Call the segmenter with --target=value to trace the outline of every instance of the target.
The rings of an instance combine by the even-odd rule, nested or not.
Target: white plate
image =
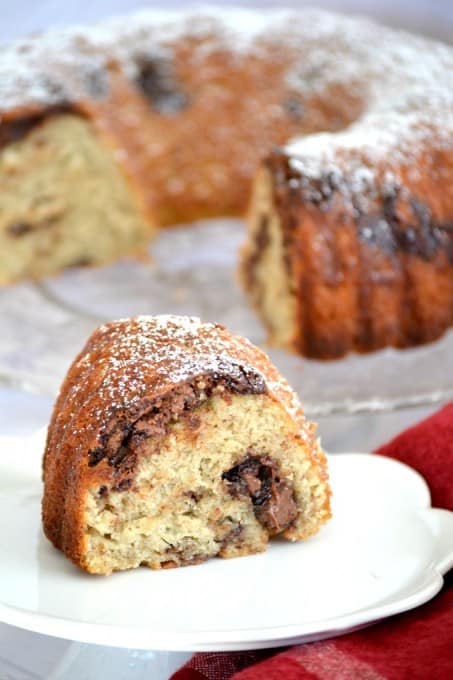
[[[151,247],[153,260],[147,263],[122,262],[100,269],[75,269],[37,284],[28,283],[0,289],[0,382],[55,395],[69,365],[95,327],[105,320],[139,314],[175,313],[197,315],[206,320],[223,323],[234,332],[244,335],[257,344],[265,347],[265,332],[236,281],[237,251],[244,238],[244,226],[238,221],[220,219],[164,230],[158,235]],[[446,401],[453,398],[453,330],[436,343],[409,350],[387,349],[365,355],[352,355],[340,360],[327,362],[307,360],[280,350],[270,349],[271,359],[287,377],[302,399],[306,412],[313,416],[345,412],[374,411]]]
[[[334,497],[334,518],[317,536],[303,543],[273,542],[264,554],[230,560],[213,559],[201,565],[172,570],[152,571],[144,568],[107,577],[90,576],[79,571],[48,543],[42,534],[40,524],[40,444],[36,440],[0,439],[0,621],[49,635],[110,646],[174,650],[230,650],[284,645],[340,634],[386,616],[410,609],[430,599],[442,587],[442,575],[453,563],[453,513],[430,508],[429,492],[423,479],[411,469],[390,459],[364,454],[342,454],[328,457]]]

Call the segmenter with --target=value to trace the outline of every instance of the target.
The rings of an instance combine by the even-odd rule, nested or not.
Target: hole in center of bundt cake
[[[280,479],[276,462],[267,456],[258,456],[250,452],[237,464],[222,474],[222,478],[228,485],[230,493],[234,496],[249,496],[254,507],[256,518],[270,533],[277,534],[289,527],[298,514],[297,506],[293,489],[285,482]]]

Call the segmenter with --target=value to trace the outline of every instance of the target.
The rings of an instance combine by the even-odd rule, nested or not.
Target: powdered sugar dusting
[[[372,193],[377,181],[382,180],[390,158],[392,166],[409,167],[423,153],[438,149],[453,149],[453,51],[447,46],[398,31],[392,31],[368,21],[361,22],[359,31],[353,20],[344,20],[340,32],[334,19],[324,14],[315,32],[318,37],[318,49],[312,52],[300,71],[293,71],[288,77],[298,87],[327,92],[332,87],[345,86],[347,93],[360,100],[362,112],[358,119],[343,131],[319,133],[291,140],[286,147],[292,169],[300,173],[303,183],[329,176],[346,197],[363,199],[367,191]]]
[[[109,65],[114,60],[130,80],[137,78],[144,58],[161,65],[160,77],[171,78],[173,56],[181,41],[191,46],[187,57],[200,70],[210,53],[225,50],[234,58],[245,61],[252,55],[264,55],[272,61],[283,54],[286,67],[285,80],[289,100],[296,100],[299,111],[310,110],[312,100],[323,101],[330,108],[345,95],[357,104],[357,119],[346,130],[312,134],[293,140],[286,147],[293,169],[305,184],[328,175],[346,196],[364,198],[375,186],[389,157],[396,164],[411,166],[418,153],[435,148],[450,149],[453,143],[453,50],[445,45],[420,37],[382,27],[367,19],[347,17],[319,10],[259,10],[202,8],[185,12],[146,10],[124,18],[110,20],[95,26],[61,30],[22,40],[0,48],[0,112],[5,116],[17,107],[49,106],[108,96],[110,76]],[[174,182],[182,191],[185,185],[175,177]],[[272,113],[264,112],[272,121]]]
[[[195,384],[202,394],[206,376],[211,376],[216,382],[226,378],[228,383],[245,385],[245,393],[266,391],[278,399],[300,426],[301,438],[313,437],[311,431],[305,422],[299,401],[285,380],[272,365],[266,355],[244,338],[232,335],[221,325],[201,322],[197,317],[161,316],[143,316],[111,322],[100,327],[94,334],[71,370],[70,375],[77,375],[66,398],[67,409],[71,409],[80,399],[79,391],[89,397],[83,408],[91,427],[103,428],[116,419],[133,419],[140,416],[144,409],[183,383]]]
[[[231,337],[222,327],[215,324],[203,323],[197,317],[181,317],[170,315],[153,316],[140,316],[129,320],[125,319],[102,326],[96,331],[100,337],[104,336],[108,345],[108,350],[101,358],[101,363],[105,365],[104,378],[99,388],[98,393],[102,400],[108,403],[113,413],[119,409],[130,408],[133,402],[141,399],[150,389],[157,394],[170,384],[175,385],[211,373],[222,375],[235,374],[242,369],[257,373],[256,369],[233,354]],[[81,361],[87,360],[83,356]]]
[[[108,78],[108,66],[112,59],[121,65],[125,74],[132,79],[138,75],[138,61],[145,56],[150,60],[171,59],[174,47],[184,40],[192,40],[192,60],[202,62],[210,51],[226,49],[243,55],[260,49],[260,41],[268,34],[272,34],[275,20],[280,23],[282,36],[287,33],[282,27],[291,25],[289,11],[257,12],[245,10],[207,8],[185,12],[153,10],[142,11],[124,18],[113,19],[91,27],[75,27],[34,36],[0,47],[0,110],[5,112],[19,107],[38,105],[50,106],[58,103],[96,97],[92,87],[93,78]]]
[[[183,40],[191,41],[191,59],[202,62],[209,51],[226,49],[242,58],[279,45],[293,55],[286,77],[288,89],[308,97],[327,92],[330,87],[344,84],[353,89],[374,108],[391,92],[409,100],[412,95],[448,95],[451,103],[452,51],[441,44],[379,26],[370,20],[347,17],[319,10],[255,10],[207,7],[185,12],[148,10],[88,27],[75,27],[31,37],[0,48],[0,110],[8,111],[18,106],[37,104],[49,105],[71,98],[94,96],[90,80],[103,74],[106,78],[107,65],[112,58],[118,61],[130,77],[135,77],[137,70],[137,58],[146,55],[151,59],[165,56],[170,59],[175,46]]]
[[[110,461],[116,461],[128,436],[154,428],[156,432],[165,433],[159,424],[178,417],[186,409],[191,410],[215,394],[266,394],[280,403],[290,416],[315,460],[317,455],[314,426],[305,420],[300,404],[295,394],[264,353],[245,339],[231,334],[221,325],[201,322],[197,317],[163,316],[142,316],[107,323],[96,330],[70,368],[58,398],[49,432],[48,446],[58,455],[70,450],[72,457],[84,459],[83,465],[94,466],[107,456]]]

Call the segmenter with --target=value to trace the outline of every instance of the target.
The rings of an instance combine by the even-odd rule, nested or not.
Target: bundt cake
[[[241,337],[231,335],[221,325],[202,323],[196,318],[169,316],[141,317],[109,323],[96,330],[70,368],[57,400],[49,428],[44,460],[43,526],[47,537],[77,565],[88,572],[104,574],[145,565],[154,568],[193,564],[218,555],[222,557],[242,556],[264,550],[270,536],[280,534],[291,540],[303,539],[317,532],[330,515],[330,495],[325,457],[315,436],[315,425],[306,421],[297,398],[265,354]]]
[[[366,24],[349,33],[351,23],[327,43],[330,33],[327,27],[318,49],[299,74],[301,87],[321,88],[321,96],[333,97],[334,102],[352,98],[351,121],[344,131],[334,129],[294,139],[267,155],[255,178],[250,207],[248,236],[242,252],[241,277],[251,300],[269,330],[270,342],[315,359],[338,358],[351,351],[364,352],[388,346],[407,347],[435,340],[453,323],[453,51],[447,47]],[[306,73],[319,60],[311,81]]]
[[[246,208],[255,174],[248,241],[243,251],[242,276],[254,304],[269,327],[273,342],[313,357],[338,357],[350,350],[366,351],[389,344],[402,347],[434,339],[452,323],[453,109],[453,49],[438,43],[379,26],[370,21],[316,11],[209,9],[190,13],[149,11],[89,28],[65,30],[29,38],[0,48],[0,283],[50,274],[72,265],[93,264],[144,251],[155,226],[216,215],[240,215]]]

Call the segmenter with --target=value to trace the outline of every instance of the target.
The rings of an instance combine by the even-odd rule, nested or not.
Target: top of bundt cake
[[[314,435],[313,426],[306,422],[297,397],[263,352],[241,337],[232,335],[221,325],[201,322],[198,318],[162,315],[153,317],[145,316],[111,322],[97,329],[73,364],[61,389],[56,408],[57,420],[49,429],[49,439],[55,438],[55,446],[82,452],[89,452],[89,465],[94,466],[106,456],[109,460],[117,454],[123,439],[128,436],[141,418],[150,416],[154,427],[165,426],[169,420],[160,423],[159,417],[177,417],[181,411],[196,407],[201,393],[208,393],[213,384],[232,394],[269,394],[282,403],[300,425],[300,435],[312,441]]]
[[[420,155],[440,154],[451,148],[453,135],[453,49],[428,39],[378,25],[369,19],[342,16],[320,10],[254,10],[204,8],[185,12],[147,10],[128,17],[106,21],[93,27],[69,28],[30,37],[0,47],[0,114],[3,124],[12,121],[13,125],[0,125],[0,146],[23,135],[40,114],[63,109],[92,113],[98,102],[109,101],[117,72],[126,76],[127,83],[147,96],[157,113],[174,116],[198,99],[204,86],[212,90],[217,57],[220,64],[225,54],[241,63],[246,60],[252,78],[256,61],[263,57],[283,74],[286,100],[282,103],[300,125],[301,138],[290,141],[282,155],[288,160],[291,179],[311,200],[321,200],[338,189],[355,204],[373,197],[374,186],[395,183],[388,166],[406,169],[411,183],[417,173]],[[191,71],[206,72],[191,85],[201,92],[187,92],[180,85],[178,71],[185,62]],[[249,119],[265,115],[272,124],[272,106],[250,101]],[[114,107],[123,100],[113,97]]]
[[[106,96],[109,86],[109,68],[114,62],[131,79],[144,79],[143,64],[152,64],[154,85],[165,90],[165,80],[171,80],[172,53],[182,40],[187,41],[188,57],[192,63],[202,62],[207,52],[234,51],[238,59],[256,57],[271,52],[277,59],[282,43],[291,54],[286,75],[288,92],[293,94],[293,107],[303,106],[304,99],[334,91],[347,97],[358,115],[394,111],[387,121],[393,132],[396,113],[410,112],[409,126],[416,124],[418,118],[428,120],[429,112],[436,111],[436,118],[431,118],[432,126],[441,127],[441,133],[447,139],[446,124],[451,125],[453,52],[449,47],[431,40],[381,26],[365,18],[344,16],[320,10],[259,10],[203,8],[186,12],[146,10],[124,18],[109,20],[94,26],[69,28],[34,35],[0,47],[0,111],[4,114],[17,109],[53,106]],[[368,142],[380,145],[387,140],[383,130]]]

